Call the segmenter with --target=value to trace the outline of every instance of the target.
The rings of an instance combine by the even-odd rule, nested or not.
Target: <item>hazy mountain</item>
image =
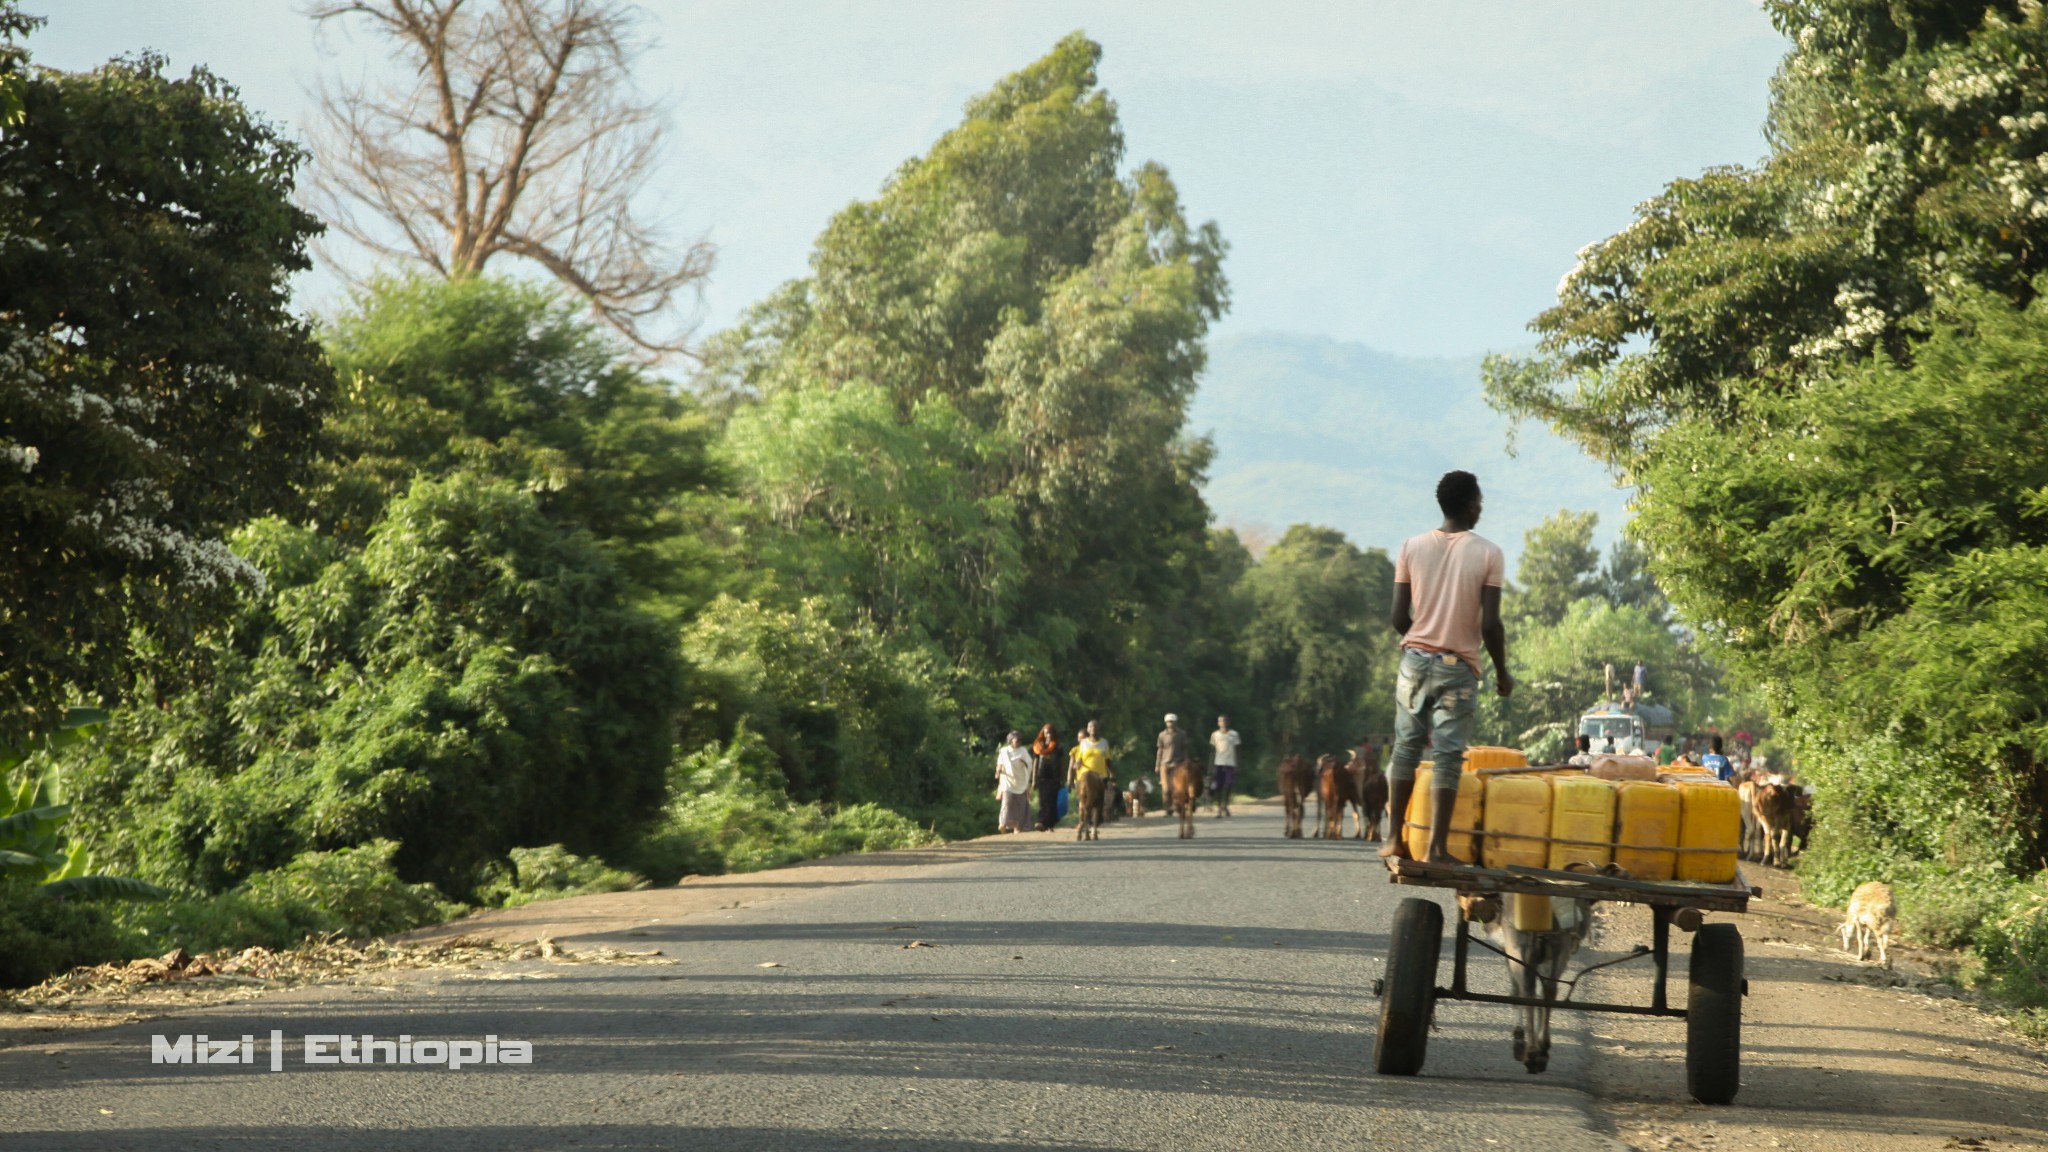
[[[1508,422],[1485,404],[1481,394],[1478,359],[1398,358],[1358,344],[1311,336],[1265,333],[1219,339],[1211,345],[1209,366],[1191,412],[1191,429],[1212,435],[1218,449],[1206,495],[1222,524],[1275,536],[1289,524],[1308,521],[1341,529],[1362,546],[1395,549],[1403,538],[1437,524],[1434,483],[1447,469],[1465,468],[1479,475],[1488,500],[1480,532],[1507,550],[1511,575],[1523,532],[1559,508],[1590,509],[1600,514],[1599,541],[1611,543],[1625,515],[1625,493],[1613,486],[1604,470],[1538,424],[1524,423],[1518,431],[1515,457],[1507,455]]]

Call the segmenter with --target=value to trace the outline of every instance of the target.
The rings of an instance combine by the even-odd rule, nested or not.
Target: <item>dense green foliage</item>
[[[1216,555],[1199,492],[1207,446],[1184,438],[1185,409],[1202,363],[1202,337],[1225,303],[1219,235],[1184,221],[1172,182],[1156,164],[1121,175],[1122,141],[1113,103],[1095,84],[1098,47],[1077,35],[969,104],[964,122],[895,174],[878,198],[840,212],[817,241],[810,277],[787,285],[714,347],[704,385],[734,409],[727,446],[758,523],[746,544],[754,562],[773,573],[782,600],[812,601],[823,625],[877,651],[869,663],[914,666],[962,727],[913,739],[905,750],[992,737],[1011,725],[1054,721],[1069,729],[1096,715],[1124,743],[1149,737],[1163,704],[1192,712],[1228,703],[1212,672],[1227,636],[1215,611],[1236,559]],[[783,755],[786,771],[805,788],[817,773]],[[779,749],[785,725],[764,719],[760,731]]]
[[[1767,161],[1672,183],[1625,231],[1588,248],[1537,327],[1540,355],[1489,364],[1490,391],[1508,410],[1545,417],[1639,484],[1635,530],[1680,614],[1727,652],[1743,678],[1762,684],[1805,777],[1820,787],[1809,891],[1832,900],[1869,878],[1902,882],[1906,919],[1925,935],[1976,946],[1992,978],[2041,998],[2042,901],[2013,878],[2048,866],[2044,699],[2036,687],[2044,614],[2044,444],[2038,408],[2048,353],[2038,295],[2048,263],[2048,18],[2040,4],[1780,0],[1771,15],[1794,43],[1774,87]]]
[[[1603,562],[1591,539],[1598,520],[1593,513],[1560,511],[1526,533],[1516,576],[1504,592],[1503,613],[1517,688],[1512,698],[1483,697],[1482,726],[1487,740],[1525,749],[1536,761],[1560,760],[1569,754],[1578,715],[1606,696],[1605,667],[1615,668],[1617,690],[1630,682],[1637,661],[1647,666],[1645,701],[1672,709],[1682,732],[1731,729],[1735,716],[1718,668],[1700,651],[1691,633],[1671,626],[1669,604],[1644,570],[1640,548],[1624,538]]]
[[[57,667],[49,682],[114,704],[101,738],[37,756],[76,802],[66,833],[96,861],[170,888],[169,902],[63,912],[72,943],[30,954],[17,980],[73,959],[398,931],[470,904],[501,905],[979,833],[990,826],[989,757],[1006,729],[1103,721],[1125,774],[1146,767],[1161,713],[1178,711],[1198,737],[1224,712],[1243,735],[1248,770],[1280,750],[1338,751],[1386,724],[1391,564],[1326,529],[1298,526],[1257,561],[1232,532],[1215,529],[1199,491],[1210,449],[1185,431],[1207,331],[1226,304],[1220,235],[1184,220],[1172,182],[1156,164],[1125,171],[1115,107],[1096,82],[1097,46],[1077,36],[969,104],[963,123],[823,231],[807,278],[785,286],[710,347],[693,395],[636,363],[582,311],[546,289],[493,279],[383,278],[365,285],[319,334],[338,387],[304,409],[299,469],[254,474],[271,495],[213,514],[231,560],[254,574],[173,646],[154,638],[115,689]],[[0,935],[59,913],[0,900]]]
[[[372,296],[338,327],[352,350],[457,329],[471,342],[499,341],[463,390],[355,379],[335,418],[352,432],[377,423],[411,432],[413,474],[406,491],[387,502],[367,484],[356,486],[352,515],[373,517],[366,530],[257,520],[236,534],[235,547],[270,576],[229,626],[202,637],[207,672],[181,691],[155,680],[137,687],[160,706],[121,710],[109,735],[74,759],[73,776],[95,851],[151,879],[209,892],[289,862],[297,853],[393,839],[403,874],[466,894],[509,848],[561,842],[580,854],[622,850],[659,804],[684,687],[673,637],[639,607],[615,557],[660,546],[633,533],[657,516],[624,514],[624,536],[599,536],[590,528],[615,525],[579,497],[606,484],[565,463],[536,478],[541,435],[571,444],[623,425],[622,407],[663,435],[676,421],[661,405],[589,404],[614,384],[615,364],[587,356],[588,322],[579,331],[546,297],[500,285],[394,285],[397,300]],[[453,395],[484,407],[543,402],[552,391],[573,414],[557,422],[509,420],[494,437],[473,434],[430,400]],[[705,469],[664,464],[672,499]],[[685,453],[697,440],[671,434],[668,451]],[[358,472],[398,469],[388,454]]]
[[[162,57],[138,55],[80,74],[36,68],[10,39],[32,26],[11,1],[0,5],[0,85],[13,123],[0,132],[0,518],[9,532],[0,581],[0,741],[53,728],[78,693],[116,695],[139,649],[175,654],[196,629],[232,607],[234,591],[259,577],[221,541],[225,529],[289,502],[318,430],[332,377],[304,323],[288,312],[288,276],[308,265],[304,246],[320,225],[291,202],[300,149],[244,109],[228,86],[201,70],[180,81],[164,77]]]
[[[1296,525],[1272,546],[1244,579],[1254,609],[1244,638],[1254,714],[1272,726],[1275,754],[1337,752],[1355,745],[1369,732],[1390,730],[1392,682],[1384,656],[1397,642],[1388,622],[1392,595],[1393,565],[1381,550],[1361,551],[1333,529]]]

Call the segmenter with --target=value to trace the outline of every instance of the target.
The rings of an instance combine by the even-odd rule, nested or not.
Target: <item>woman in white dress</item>
[[[1007,736],[1005,745],[998,753],[996,769],[997,793],[1000,800],[999,831],[1003,833],[1021,832],[1029,819],[1028,794],[1034,774],[1034,759],[1030,750],[1023,746],[1021,732],[1012,730]]]

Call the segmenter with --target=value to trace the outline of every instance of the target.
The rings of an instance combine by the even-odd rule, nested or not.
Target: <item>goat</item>
[[[1178,817],[1180,823],[1179,838],[1194,838],[1196,801],[1201,791],[1200,771],[1192,761],[1184,759],[1169,765],[1168,769],[1170,793],[1167,799],[1168,808]]]
[[[1313,785],[1309,763],[1296,753],[1283,759],[1276,773],[1285,811],[1283,834],[1286,838],[1301,838],[1306,797]]]
[[[1317,760],[1319,814],[1322,820],[1320,835],[1328,839],[1342,839],[1343,817],[1348,804],[1355,812],[1360,806],[1356,776],[1333,755],[1325,754]],[[1360,835],[1363,836],[1363,821],[1360,817]]]
[[[1883,882],[1871,881],[1860,885],[1854,892],[1848,905],[1846,917],[1838,931],[1845,951],[1853,942],[1858,961],[1867,960],[1874,943],[1880,963],[1889,970],[1888,944],[1896,916],[1896,905],[1892,888]]]
[[[1076,840],[1099,840],[1099,829],[1106,790],[1106,777],[1099,773],[1084,772],[1078,774],[1075,783],[1075,810],[1077,814]]]
[[[1140,818],[1146,815],[1148,802],[1152,788],[1150,780],[1140,775],[1124,792],[1125,809],[1126,814],[1134,818]]]
[[[1361,827],[1361,837],[1370,841],[1379,841],[1381,837],[1381,825],[1387,809],[1389,797],[1389,785],[1378,765],[1370,758],[1354,754],[1352,771],[1357,781],[1359,799],[1357,812]]]

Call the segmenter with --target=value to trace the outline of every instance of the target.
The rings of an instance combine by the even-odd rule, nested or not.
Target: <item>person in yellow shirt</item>
[[[1112,778],[1108,742],[1100,737],[1097,721],[1089,720],[1075,746],[1069,780],[1070,795],[1077,812],[1083,804],[1092,803],[1100,805]],[[1102,814],[1097,812],[1098,821]]]

